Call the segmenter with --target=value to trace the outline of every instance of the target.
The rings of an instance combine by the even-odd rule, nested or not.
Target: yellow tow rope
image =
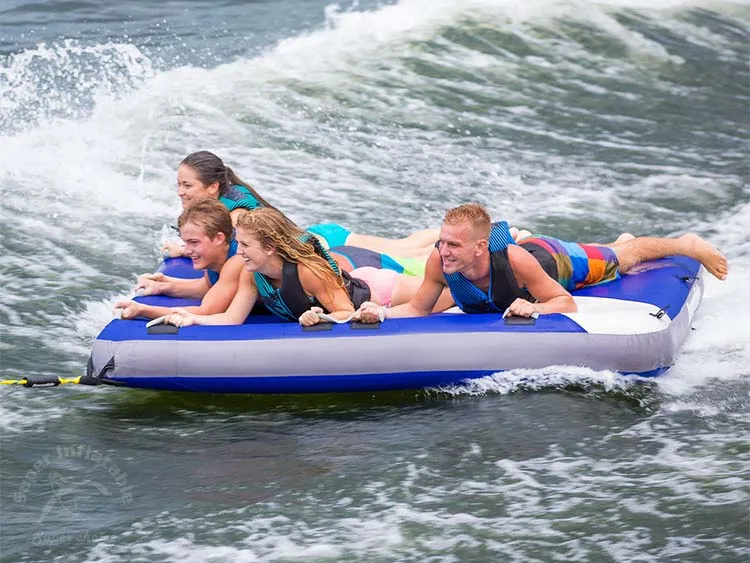
[[[14,380],[12,379],[0,380],[0,384],[5,385],[22,385],[27,387],[44,386],[57,386],[63,384],[79,384],[82,376],[67,378],[56,376],[42,376],[40,377],[32,377]]]

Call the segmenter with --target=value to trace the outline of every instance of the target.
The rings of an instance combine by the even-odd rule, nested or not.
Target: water
[[[415,561],[745,561],[748,556],[748,414],[750,263],[749,107],[750,9],[744,2],[680,1],[577,1],[412,0],[326,4],[317,0],[121,2],[7,0],[0,9],[0,170],[2,237],[0,373],[5,379],[37,374],[80,375],[94,337],[110,318],[113,299],[128,295],[135,275],[155,268],[158,249],[180,209],[174,189],[176,165],[189,151],[211,149],[299,223],[338,220],[359,232],[395,236],[438,224],[446,207],[472,199],[521,226],[579,240],[609,240],[622,231],[659,235],[698,231],[730,257],[730,277],[724,284],[710,279],[692,333],[672,371],[651,383],[572,367],[498,374],[463,387],[420,392],[311,397],[229,397],[152,393],[110,388],[0,389],[0,557],[4,561]]]

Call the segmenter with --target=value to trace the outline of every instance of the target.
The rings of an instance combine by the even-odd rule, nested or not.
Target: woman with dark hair
[[[229,210],[236,225],[236,217],[243,210],[250,210],[260,207],[276,208],[267,201],[248,183],[239,178],[234,171],[217,156],[209,151],[199,151],[190,154],[183,159],[178,169],[178,195],[182,202],[183,209],[187,209],[196,202],[207,197],[219,199]],[[323,223],[309,226],[306,231],[313,233],[325,248],[344,246],[364,248],[375,252],[397,256],[403,258],[419,258],[426,259],[438,238],[439,229],[431,229],[420,231],[401,239],[394,239],[354,233],[335,223]],[[174,244],[166,244],[165,249],[172,256],[181,255],[181,247]]]

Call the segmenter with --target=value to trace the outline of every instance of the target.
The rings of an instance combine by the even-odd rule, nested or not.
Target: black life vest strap
[[[520,298],[533,302],[533,298],[528,291],[520,287],[513,271],[511,267],[508,255],[508,247],[502,250],[491,253],[492,282],[491,293],[493,302],[498,309],[503,311],[512,304],[515,299]]]
[[[289,309],[297,318],[314,306],[320,307],[327,313],[331,313],[316,298],[308,296],[299,281],[298,264],[285,261],[282,268],[282,281],[280,291],[280,297]],[[371,294],[369,286],[363,281],[349,276],[347,272],[342,272],[344,286],[355,309],[359,308],[363,302],[370,300]]]
[[[521,289],[513,272],[510,263],[508,255],[508,248],[491,253],[492,284],[491,291],[492,300],[499,309],[503,310],[509,306],[517,298],[523,298],[527,300],[529,293]]]
[[[525,243],[523,241],[519,244],[523,249],[527,250],[536,260],[550,277],[556,281],[558,281],[558,266],[556,261],[552,254],[542,246],[533,242]]]

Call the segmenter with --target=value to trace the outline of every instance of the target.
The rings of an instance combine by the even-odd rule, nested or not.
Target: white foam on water
[[[111,299],[85,303],[85,309],[80,313],[75,316],[74,327],[75,334],[80,338],[87,342],[92,342],[101,331],[102,327],[115,318],[119,318],[119,314],[113,310],[113,303],[119,300],[128,300],[134,297],[134,293],[116,295]]]
[[[571,366],[552,366],[541,369],[515,369],[468,381],[460,385],[435,388],[431,391],[457,396],[464,395],[507,394],[523,391],[531,391],[552,388],[562,388],[572,385],[579,385],[603,387],[606,391],[625,390],[638,383],[649,379],[636,376],[627,376],[609,371],[598,371],[587,368]]]
[[[625,561],[637,558],[654,562],[687,548],[704,549],[706,544],[678,531],[686,502],[707,506],[736,506],[748,500],[736,459],[729,460],[713,447],[714,434],[670,436],[663,429],[673,424],[669,417],[657,416],[629,428],[603,436],[595,447],[606,454],[595,458],[578,451],[587,447],[581,443],[567,454],[554,444],[540,456],[522,460],[493,456],[466,444],[467,459],[455,467],[436,467],[429,452],[415,452],[411,459],[391,461],[385,478],[342,483],[337,496],[313,490],[303,495],[282,496],[271,502],[209,513],[197,511],[187,518],[165,512],[135,524],[116,539],[106,538],[88,550],[86,561],[120,561],[129,555],[159,556],[171,561],[221,560],[226,557],[249,561],[282,561],[318,558],[386,560],[455,562],[455,554],[487,550],[520,562],[530,552],[553,549],[567,560],[589,560],[603,544],[614,560]],[[658,518],[673,538],[666,546],[649,527],[635,528],[627,523],[633,518]],[[568,524],[587,522],[586,536],[572,534]],[[626,441],[629,453],[635,441],[641,454],[633,456],[616,455]],[[711,545],[734,552],[723,537],[711,538]],[[185,530],[201,529],[200,539]],[[164,539],[174,532],[178,537]],[[211,526],[220,520],[222,527]]]
[[[16,388],[16,385],[0,385],[0,431],[7,435],[46,432],[53,428],[57,421],[75,409],[75,405],[61,401],[50,401],[48,396],[44,395],[44,389],[36,389]],[[24,373],[3,373],[2,379],[20,379],[24,378]],[[82,390],[65,390],[74,393]]]
[[[715,244],[726,253],[729,261],[729,275],[726,281],[720,281],[709,275],[705,275],[705,292],[703,301],[693,321],[694,330],[687,340],[675,365],[665,376],[658,378],[660,388],[666,393],[678,395],[689,393],[694,389],[717,382],[742,380],[750,376],[750,326],[745,320],[750,312],[750,287],[746,282],[750,274],[750,234],[747,229],[750,219],[750,204],[744,204],[728,216],[717,218],[716,222],[703,228],[717,231],[710,237]]]
[[[112,220],[134,215],[145,217],[144,224],[167,220],[179,211],[173,187],[175,165],[184,154],[201,147],[215,150],[252,182],[258,176],[271,200],[299,221],[340,220],[368,228],[384,223],[376,217],[388,217],[384,231],[436,224],[445,202],[425,200],[423,191],[403,190],[403,185],[474,186],[456,193],[457,199],[478,198],[520,222],[530,216],[514,185],[533,168],[550,170],[548,180],[522,181],[520,195],[547,198],[567,184],[584,191],[565,205],[563,192],[560,211],[575,210],[581,199],[600,200],[596,166],[555,162],[554,156],[530,153],[520,162],[489,163],[440,130],[447,122],[461,120],[460,113],[434,107],[413,93],[441,84],[503,96],[517,92],[514,76],[524,70],[511,56],[491,56],[441,38],[441,29],[469,20],[521,35],[548,54],[569,52],[569,57],[555,60],[555,68],[594,55],[573,41],[548,40],[529,35],[526,25],[554,25],[555,17],[584,22],[642,49],[642,36],[625,29],[614,20],[611,3],[540,1],[523,3],[482,0],[407,0],[370,11],[345,11],[329,6],[326,27],[285,39],[258,56],[205,70],[189,66],[157,72],[149,59],[133,45],[112,43],[88,47],[72,41],[40,46],[11,58],[4,68],[4,98],[16,114],[28,105],[43,104],[39,124],[13,135],[0,137],[0,168],[4,193],[17,211],[84,222],[89,237],[104,216]],[[480,81],[425,78],[404,65],[404,50],[410,57],[456,69],[475,69]],[[41,64],[51,78],[72,76],[81,89],[58,88],[40,95],[35,66]],[[577,139],[527,123],[506,123],[508,127],[567,143]],[[421,121],[429,130],[394,135],[393,123]],[[445,48],[439,55],[410,48],[411,43],[441,41]],[[294,147],[293,139],[318,147],[335,158],[313,156]],[[62,119],[56,115],[67,107],[92,107],[79,118]],[[392,213],[388,196],[404,198],[405,215]],[[355,103],[344,106],[330,103],[325,92],[336,92]],[[380,112],[388,117],[386,124],[366,134],[358,133],[367,122],[377,125]],[[299,195],[319,192],[322,201],[300,206]],[[89,228],[83,208],[104,210]],[[577,140],[634,149],[632,142]],[[600,71],[577,64],[573,71],[599,77]],[[305,91],[320,82],[324,95],[317,99]],[[86,95],[93,83],[107,84],[91,99]],[[341,209],[329,210],[323,201],[337,197]],[[237,116],[264,124],[250,130]],[[341,122],[330,126],[320,120],[330,113]],[[673,2],[668,9],[693,6],[691,2]],[[394,88],[382,88],[379,79],[394,80]],[[490,81],[494,74],[513,78]],[[399,170],[391,170],[391,163],[400,161]],[[646,50],[664,49],[648,43]]]
[[[108,42],[102,44],[84,45],[75,40],[64,39],[56,44],[41,43],[34,48],[9,55],[0,67],[0,90],[4,95],[0,97],[0,130],[9,128],[15,130],[22,125],[51,119],[70,118],[79,118],[85,115],[87,107],[113,97],[119,97],[154,75],[154,70],[148,59],[133,44]]]
[[[224,546],[203,545],[188,538],[180,538],[172,540],[157,539],[130,547],[131,556],[156,557],[164,558],[165,561],[183,561],[187,563],[210,563],[228,561],[240,563],[254,563],[262,560],[249,549]],[[122,561],[126,554],[116,548],[114,544],[103,542],[93,548],[85,561],[101,563],[112,563],[118,561]]]

